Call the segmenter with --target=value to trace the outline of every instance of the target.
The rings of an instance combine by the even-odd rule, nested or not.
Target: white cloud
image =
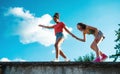
[[[7,58],[2,58],[1,57],[0,62],[13,62],[11,61],[16,62],[24,62],[27,61],[20,58],[18,58],[11,60]]]
[[[18,36],[19,36],[20,40],[21,43],[26,44],[30,43],[37,42],[43,45],[48,46],[52,44],[54,44],[55,40],[54,32],[53,29],[48,29],[42,28],[38,26],[39,24],[48,25],[54,25],[51,23],[52,17],[48,14],[44,14],[44,15],[40,17],[36,17],[32,14],[31,14],[29,10],[24,10],[23,8],[19,7],[13,7],[15,8],[10,8],[7,15],[13,15],[17,18],[15,19],[20,18],[24,19],[22,20],[16,21],[18,22],[18,26],[16,27],[16,31],[13,33]],[[67,33],[64,32],[65,36],[66,37],[67,37]],[[70,30],[72,29],[71,27]]]
[[[30,12],[27,10],[25,10],[21,7],[13,7],[15,8],[11,8],[7,11],[9,11],[7,14],[7,15],[12,14],[15,16],[20,17],[25,19],[26,17],[26,19],[29,18],[34,18],[32,13],[31,15]]]
[[[7,58],[4,58],[0,59],[1,62],[7,62],[11,61]]]

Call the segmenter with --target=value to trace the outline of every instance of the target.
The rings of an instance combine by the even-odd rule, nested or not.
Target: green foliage
[[[115,63],[118,58],[119,55],[120,57],[120,28],[116,31],[114,32],[117,34],[115,34],[117,38],[115,41],[117,43],[114,48],[115,50],[116,48],[116,53],[115,54],[110,56],[110,58],[114,58],[114,61]],[[120,27],[120,24],[118,24],[119,25]]]
[[[119,27],[118,31],[115,31],[116,34],[115,34],[117,37],[118,38],[114,41],[118,44],[113,48],[120,50],[120,29]],[[118,24],[119,26],[120,26],[120,24]]]
[[[88,54],[82,57],[81,56],[77,59],[74,60],[77,62],[90,62],[94,60],[94,58],[95,58],[93,53],[89,54],[91,55]]]

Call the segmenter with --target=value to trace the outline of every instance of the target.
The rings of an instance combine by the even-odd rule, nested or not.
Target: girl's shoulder
[[[89,30],[90,29],[94,29],[96,27],[91,26],[87,26]]]
[[[61,25],[65,26],[64,22],[60,22]]]
[[[88,34],[90,29],[91,29],[91,27],[87,25],[86,24],[86,28],[83,32],[84,34]]]
[[[59,22],[62,24],[64,24],[64,22]]]
[[[90,26],[86,25],[86,29],[84,30],[89,30],[90,28]]]

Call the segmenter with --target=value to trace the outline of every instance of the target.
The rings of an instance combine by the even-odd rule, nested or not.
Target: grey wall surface
[[[0,65],[0,74],[120,74],[120,63],[113,63],[107,62],[99,63],[87,62],[89,63],[77,62],[1,62]]]

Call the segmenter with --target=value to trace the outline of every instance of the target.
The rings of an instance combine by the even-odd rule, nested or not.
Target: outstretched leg
[[[63,52],[64,51],[60,50],[60,54],[63,58],[67,59],[67,58]]]
[[[56,58],[57,60],[60,54],[63,58],[67,59],[65,58],[67,58],[63,52],[61,51],[63,50],[60,50],[61,43],[62,43],[64,39],[63,38],[59,38],[56,42],[55,44],[56,54]]]

